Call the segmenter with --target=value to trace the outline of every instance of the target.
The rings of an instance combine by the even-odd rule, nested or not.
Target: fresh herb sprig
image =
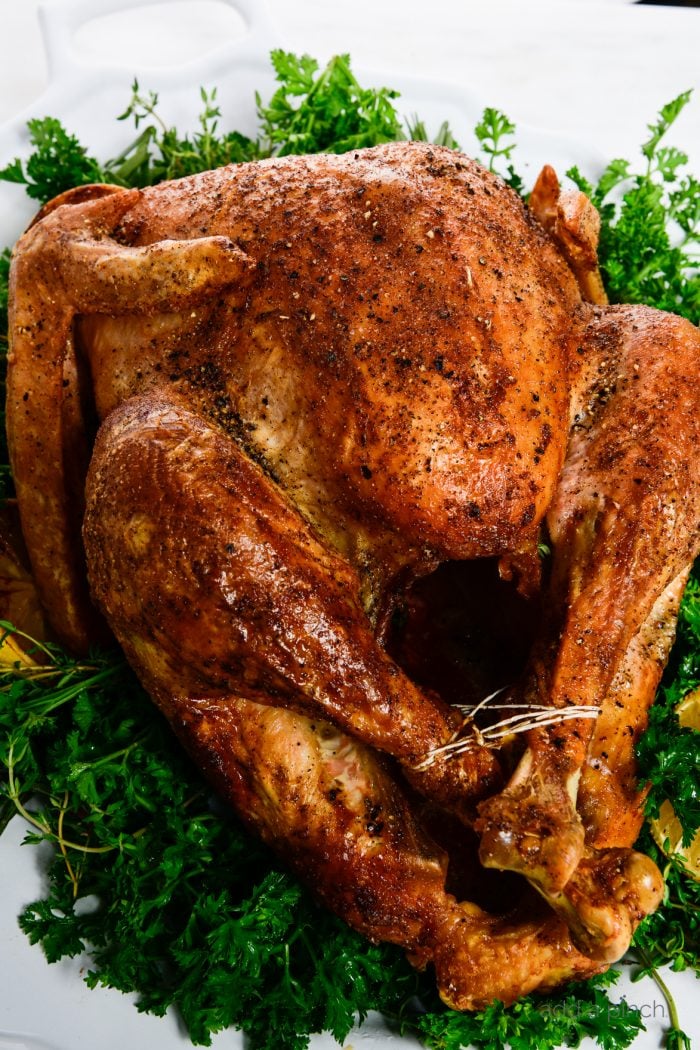
[[[676,709],[682,698],[700,685],[700,563],[691,574],[680,606],[676,642],[661,688],[649,715],[649,727],[637,748],[640,778],[649,785],[646,807],[647,817],[657,817],[660,807],[665,800],[672,798],[675,812],[683,828],[683,845],[688,846],[700,824],[700,732],[679,725]]]
[[[267,104],[255,95],[261,134],[254,140],[238,132],[220,131],[221,112],[216,90],[199,89],[202,104],[196,132],[183,136],[161,118],[157,92],[143,92],[135,79],[127,107],[117,120],[132,120],[138,133],[119,155],[101,163],[53,117],[28,121],[29,139],[33,149],[27,162],[16,158],[0,170],[0,180],[23,184],[31,197],[44,203],[66,189],[92,182],[107,182],[126,187],[141,187],[226,165],[278,155],[344,151],[409,138],[428,141],[426,124],[417,117],[404,123],[393,103],[399,94],[386,88],[362,88],[353,73],[348,55],[334,56],[322,70],[316,60],[307,55],[298,56],[282,50],[272,50],[271,59],[279,86]],[[454,148],[458,145],[446,121],[437,131],[434,142]]]
[[[639,926],[633,939],[632,954],[638,963],[636,977],[650,976],[658,982],[658,972],[668,966],[674,973],[690,969],[700,978],[700,883],[692,879],[679,861],[664,856],[645,827],[637,847],[653,858],[663,873],[665,884],[665,892],[663,906]],[[668,1000],[673,1030],[677,1033],[675,1037],[679,1049],[685,1045],[690,1049],[688,1038],[682,1031],[675,1005],[666,985],[661,989]]]
[[[461,1015],[448,1010],[435,997],[432,975],[417,975],[398,948],[385,944],[373,946],[319,906],[255,839],[219,806],[120,656],[105,653],[79,663],[53,647],[36,654],[51,661],[29,667],[19,662],[0,668],[0,760],[7,774],[0,795],[7,809],[21,814],[29,823],[28,842],[50,841],[57,847],[48,873],[49,893],[26,908],[19,923],[32,942],[41,944],[49,961],[89,952],[88,986],[104,985],[137,994],[137,1008],[158,1015],[176,1007],[194,1044],[209,1045],[212,1033],[231,1026],[242,1029],[260,1050],[303,1050],[312,1032],[329,1031],[342,1043],[353,1025],[371,1010],[379,1010],[400,1030],[419,1035],[428,1046],[449,1048],[472,1044],[496,1050],[525,1044],[545,1050],[592,1035],[604,1046],[626,1047],[642,1026],[639,1013],[623,1003],[611,1003],[600,986],[565,990],[549,1001],[530,996],[508,1010],[498,1003],[477,1014]]]
[[[281,50],[274,50],[270,56],[280,86],[265,106],[259,93],[256,97],[262,134],[279,155],[329,151],[339,153],[401,139],[406,137],[393,101],[399,94],[386,88],[362,88],[351,69],[349,55],[336,55],[319,74],[319,62],[307,55],[298,56]]]
[[[7,346],[7,317],[9,286],[9,277],[11,254],[10,248],[5,248],[0,253],[0,345]]]
[[[584,1038],[592,1039],[607,1050],[611,1050],[629,1046],[644,1027],[640,1011],[623,1000],[616,1002],[609,998],[606,989],[619,978],[619,972],[613,970],[582,984],[566,985],[546,998],[527,996],[509,1009],[496,1001],[479,1014],[451,1014],[443,1010],[429,1011],[415,1022],[414,1026],[425,1045],[433,1050],[459,1050],[463,1047],[495,1048],[505,1046],[518,1050],[547,1050],[551,1047],[578,1047]]]
[[[69,188],[87,183],[104,181],[102,168],[88,153],[75,136],[67,132],[59,120],[52,117],[30,119],[27,124],[29,139],[34,149],[25,164],[17,157],[0,171],[0,180],[24,185],[28,195],[39,202],[44,203]]]
[[[696,563],[680,605],[676,642],[650,717],[649,727],[637,748],[640,779],[649,785],[645,811],[649,818],[657,818],[661,804],[668,799],[672,800],[675,814],[683,830],[683,846],[689,846],[700,824],[700,733],[679,725],[676,709],[681,699],[700,685],[700,564]],[[634,943],[643,954],[645,970],[669,965],[676,971],[691,969],[700,977],[700,883],[690,878],[680,860],[664,857],[646,828],[639,846],[654,858],[664,874],[666,886],[664,906],[638,929]]]
[[[195,1043],[208,1045],[211,1033],[234,1024],[250,1034],[258,1047],[303,1047],[310,1032],[327,1028],[343,1040],[357,1013],[381,1000],[386,976],[391,974],[397,1000],[414,994],[415,978],[399,952],[386,947],[367,951],[362,939],[314,904],[291,876],[219,806],[120,656],[101,653],[84,662],[73,661],[58,649],[44,647],[39,655],[44,662],[27,667],[23,661],[0,669],[0,759],[6,774],[1,794],[5,810],[20,812],[30,826],[27,841],[50,841],[57,847],[49,873],[49,894],[26,909],[19,922],[32,941],[41,943],[49,962],[89,950],[92,963],[86,982],[137,992],[139,1009],[159,1014],[176,1005]],[[89,898],[98,902],[95,908],[83,907]]]
[[[515,125],[506,115],[494,108],[488,107],[484,110],[481,121],[475,127],[475,133],[489,170],[501,174],[508,185],[522,195],[525,189],[524,181],[515,169],[511,156],[516,146],[515,137]]]
[[[596,184],[592,184],[574,167],[568,173],[599,209],[602,221],[599,254],[601,268],[608,293],[613,302],[647,303],[664,310],[680,314],[700,324],[700,182],[686,171],[688,156],[673,146],[661,144],[692,96],[688,90],[660,109],[656,122],[649,125],[649,137],[641,148],[643,162],[639,171],[633,171],[629,161],[617,158],[609,164]]]
[[[210,91],[200,88],[202,106],[198,119],[198,128],[193,134],[183,136],[163,121],[158,110],[159,98],[155,92],[142,93],[136,79],[132,86],[132,97],[126,109],[117,119],[124,121],[132,118],[137,130],[142,128],[135,140],[120,154],[105,165],[105,178],[119,185],[143,187],[165,180],[178,178],[229,164],[261,159],[269,154],[260,143],[236,131],[222,133],[219,129],[221,113],[215,88]]]

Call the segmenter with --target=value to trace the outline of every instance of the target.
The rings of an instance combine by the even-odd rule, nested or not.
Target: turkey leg
[[[78,201],[43,210],[44,218],[29,229],[16,248],[11,280],[7,398],[7,429],[23,531],[35,579],[50,620],[60,626],[62,639],[78,651],[85,650],[91,642],[95,618],[86,593],[82,555],[77,541],[82,511],[82,489],[89,451],[79,404],[78,374],[73,348],[73,326],[76,315],[121,312],[144,314],[189,308],[231,284],[244,286],[251,276],[250,260],[226,237],[215,236],[183,241],[170,240],[136,248],[123,247],[115,238],[120,220],[139,198],[139,191],[112,192],[108,187],[90,187],[94,196],[85,199],[86,190],[64,195],[60,200]]]
[[[92,594],[149,692],[159,703],[164,682],[174,675],[188,691],[211,698],[233,695],[323,718],[371,746],[388,753],[410,770],[420,755],[449,741],[462,724],[459,712],[417,688],[378,645],[359,599],[360,578],[347,562],[328,549],[274,482],[229,437],[177,402],[141,396],[127,401],[110,415],[99,433],[88,478],[84,535]],[[502,783],[496,754],[485,747],[459,761],[446,760],[411,778],[421,792],[469,818],[476,802]]]
[[[700,429],[694,392],[700,337],[691,324],[638,306],[592,312],[583,351],[573,357],[572,432],[566,461],[548,520],[554,551],[549,627],[534,656],[525,692],[528,698],[562,710],[574,704],[601,707],[608,735],[613,721],[633,735],[638,734],[657,686],[660,656],[667,654],[683,582],[698,549],[700,458]],[[631,926],[658,901],[662,885],[651,864],[631,852],[610,857],[605,850],[585,853],[585,829],[576,808],[579,780],[590,751],[594,723],[591,719],[570,721],[528,734],[526,751],[506,791],[483,803],[480,810],[481,858],[485,865],[516,870],[526,875],[553,906],[566,914],[584,949],[608,959],[620,948],[620,922]],[[600,786],[588,772],[583,800],[588,825]],[[631,820],[612,821],[620,827],[621,841],[604,840],[607,847],[628,847]],[[629,782],[629,754],[617,776]],[[619,701],[614,720],[606,698]],[[636,694],[620,701],[625,689]]]
[[[139,676],[201,768],[238,813],[311,886],[323,902],[372,941],[386,940],[405,947],[414,966],[435,965],[441,997],[457,1009],[473,1009],[597,972],[600,966],[574,949],[565,923],[544,906],[513,909],[501,917],[445,892],[447,858],[426,833],[389,761],[358,737],[404,761],[454,730],[448,710],[420,694],[379,649],[361,620],[355,598],[359,582],[346,563],[327,552],[270,481],[228,439],[177,404],[142,397],[125,402],[102,426],[88,478],[85,542],[93,593]],[[476,794],[495,776],[491,752],[465,763],[449,762],[450,791]]]

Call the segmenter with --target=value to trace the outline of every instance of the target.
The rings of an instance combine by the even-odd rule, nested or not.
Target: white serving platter
[[[199,4],[130,0],[54,0],[41,11],[49,80],[46,91],[0,128],[0,165],[28,151],[26,120],[32,116],[56,115],[100,158],[114,155],[133,138],[133,128],[114,119],[125,107],[135,75],[144,89],[159,92],[163,117],[181,130],[194,128],[200,104],[199,87],[217,87],[224,125],[251,134],[256,130],[254,91],[267,98],[275,86],[267,55],[272,47],[281,45],[327,58],[353,9],[369,36],[390,32],[399,11],[409,20],[415,15],[417,37],[425,14],[415,2],[356,0],[355,5],[340,4],[335,22],[318,0],[299,0],[296,19],[288,17],[287,32],[281,32],[265,7],[255,0],[200,0]],[[16,924],[21,908],[41,894],[42,850],[20,846],[25,829],[17,818],[0,840],[0,1050],[124,1050],[184,1050],[190,1044],[174,1015],[161,1019],[137,1013],[130,998],[110,990],[88,990],[80,977],[86,960],[76,959],[49,966],[38,948],[30,946]],[[421,51],[403,21],[397,23],[391,48],[347,30],[348,45],[335,48],[362,54],[365,64],[353,64],[362,83],[388,85],[401,91],[400,110],[408,117],[418,113],[433,132],[446,118],[466,152],[476,150],[473,128],[486,104],[496,104],[516,116],[528,99],[523,60],[513,57],[506,89],[490,96],[488,79],[456,73],[455,42],[445,35],[446,79],[438,79],[439,53],[430,32],[450,34],[449,3],[435,0],[437,25],[425,34],[424,61],[406,61],[408,39],[419,55]],[[610,156],[592,133],[586,138],[563,132],[563,101],[558,97],[537,125],[518,120],[516,165],[531,183],[544,162],[563,172],[573,163],[594,178]],[[616,992],[640,1008],[648,1030],[634,1044],[635,1050],[660,1048],[669,1010],[653,981],[632,984],[626,975]],[[552,48],[559,48],[567,24],[579,28],[569,41],[571,69],[590,58],[593,39],[581,36],[582,20],[573,1],[562,6],[537,0],[529,8],[533,18],[551,16]],[[12,243],[32,216],[33,206],[21,188],[0,183],[0,247]],[[700,1047],[700,1017],[695,1009],[698,985],[690,975],[666,974],[692,1042]],[[647,48],[660,39],[658,14],[639,13],[640,22],[627,22],[618,1],[597,38],[610,49],[613,27],[630,25]],[[348,1044],[379,1050],[408,1047],[412,1040],[398,1040],[377,1017],[349,1036]],[[528,24],[515,4],[495,4],[516,20],[503,38],[512,48],[519,25],[526,41]],[[676,84],[665,57],[654,107],[668,100],[667,84]],[[236,1031],[215,1036],[213,1047],[239,1050],[243,1041]],[[636,108],[626,99],[627,112],[637,112],[636,143],[655,110]],[[313,1040],[314,1050],[331,1050],[334,1041],[324,1035]],[[605,121],[601,89],[591,88],[591,98]],[[600,0],[587,6],[601,17],[605,6]],[[485,40],[481,55],[494,46],[492,36]],[[485,28],[475,14],[475,32]],[[463,12],[457,30],[465,32]]]

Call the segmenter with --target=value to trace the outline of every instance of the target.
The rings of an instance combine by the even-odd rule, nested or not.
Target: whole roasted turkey
[[[371,939],[400,943],[416,965],[434,964],[441,996],[454,1008],[469,1009],[596,973],[625,952],[635,926],[660,900],[663,882],[653,862],[632,850],[642,819],[643,794],[635,779],[634,749],[670,648],[681,593],[700,542],[700,333],[688,321],[640,306],[607,306],[596,263],[597,214],[581,193],[561,193],[553,170],[545,168],[526,207],[500,180],[458,152],[418,143],[388,145],[339,156],[295,157],[234,166],[140,191],[99,185],[70,191],[46,207],[16,247],[12,264],[8,431],[23,531],[40,594],[56,633],[76,651],[105,636],[101,612],[146,688],[218,790],[334,911]],[[470,714],[414,679],[387,646],[396,603],[440,564],[488,559],[540,611],[529,660],[495,700]],[[552,547],[543,572],[538,544]]]

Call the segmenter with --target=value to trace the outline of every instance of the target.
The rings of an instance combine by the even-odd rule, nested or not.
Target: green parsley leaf
[[[266,105],[255,95],[262,135],[254,140],[236,131],[220,132],[221,113],[216,90],[200,89],[201,107],[196,131],[184,136],[161,119],[157,92],[143,92],[135,79],[129,103],[117,119],[132,120],[138,135],[120,154],[100,166],[55,117],[28,122],[33,151],[25,164],[17,157],[0,170],[0,180],[25,184],[28,194],[43,203],[69,187],[102,180],[126,187],[141,187],[230,164],[295,153],[340,152],[412,137],[428,141],[427,129],[417,117],[405,132],[392,100],[399,94],[386,88],[362,88],[351,70],[349,56],[342,54],[331,59],[322,71],[315,59],[277,50],[270,55],[280,86]],[[435,142],[455,148],[457,143],[446,121],[438,130]]]
[[[689,90],[682,93],[661,108],[656,121],[648,126],[650,137],[641,147],[641,151],[649,162],[649,171],[653,167],[655,159],[658,155],[659,144],[690,100],[693,92]]]
[[[615,1003],[608,998],[605,989],[611,978],[609,974],[580,985],[568,985],[543,999],[539,996],[526,996],[508,1009],[496,1001],[484,1010],[473,1014],[428,1013],[416,1020],[415,1027],[426,1045],[434,1050],[456,1050],[471,1045],[489,1050],[552,1050],[561,1046],[578,1046],[584,1037],[592,1038],[602,1047],[618,1050],[629,1045],[644,1027],[639,1011],[624,1000]]]
[[[650,136],[640,149],[647,163],[636,174],[627,160],[615,159],[609,164],[594,187],[574,168],[567,173],[600,210],[602,221],[599,254],[601,270],[610,299],[614,302],[648,303],[660,309],[681,314],[696,324],[700,323],[700,272],[698,268],[698,247],[700,243],[700,186],[695,178],[683,171],[688,159],[683,151],[660,144],[692,96],[689,90],[661,108],[657,121],[649,126]]]
[[[475,134],[485,155],[485,162],[490,171],[499,173],[510,187],[522,195],[524,190],[524,183],[522,179],[516,172],[511,162],[503,172],[500,160],[511,161],[512,153],[516,145],[515,140],[508,142],[514,136],[516,128],[512,121],[500,111],[490,107],[486,107],[483,112],[481,120],[475,127]]]
[[[279,86],[266,106],[257,95],[258,114],[264,136],[279,155],[325,152],[339,153],[406,138],[393,103],[399,94],[386,88],[363,89],[350,69],[350,57],[346,54],[333,57],[320,73],[317,61],[306,55],[299,56],[276,49],[271,56]]]
[[[88,155],[86,150],[73,135],[69,134],[57,119],[50,117],[41,119],[35,118],[28,121],[29,138],[35,149],[24,166],[18,157],[0,170],[0,180],[24,184],[28,195],[43,203],[72,187],[89,183],[103,181],[103,172],[98,162]]]
[[[684,593],[679,612],[676,643],[658,695],[649,715],[649,726],[636,748],[640,778],[650,785],[645,810],[649,817],[656,817],[664,800],[673,799],[674,810],[683,827],[683,845],[688,846],[700,824],[700,732],[680,727],[675,709],[685,695],[700,684],[700,564],[695,567]]]

